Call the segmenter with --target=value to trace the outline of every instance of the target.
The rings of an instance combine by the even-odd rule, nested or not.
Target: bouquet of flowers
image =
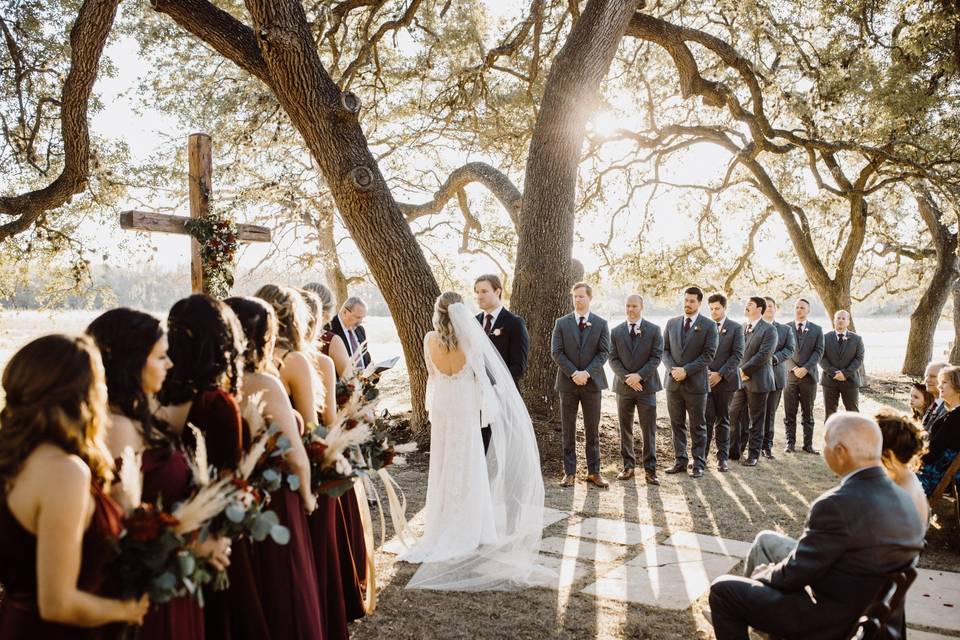
[[[198,241],[203,265],[203,274],[207,289],[211,295],[222,298],[228,296],[234,283],[234,263],[239,243],[239,231],[233,220],[221,219],[215,215],[209,215],[205,217],[188,220],[185,224],[187,232]]]

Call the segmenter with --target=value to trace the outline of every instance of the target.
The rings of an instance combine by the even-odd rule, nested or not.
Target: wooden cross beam
[[[122,229],[188,235],[185,224],[188,220],[207,216],[210,210],[209,203],[212,192],[212,145],[210,136],[203,133],[190,134],[188,141],[190,213],[190,217],[162,214],[140,211],[125,211],[120,214],[120,225]],[[192,238],[191,265],[192,292],[196,293],[205,292],[200,246],[196,240]],[[271,238],[271,230],[265,227],[238,223],[239,242],[269,242]]]

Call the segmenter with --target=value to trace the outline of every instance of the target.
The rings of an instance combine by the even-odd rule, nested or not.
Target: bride
[[[543,520],[544,488],[540,469],[539,454],[530,417],[502,358],[457,293],[445,292],[437,298],[433,321],[435,329],[424,337],[424,355],[429,373],[426,401],[431,423],[431,448],[426,502],[425,534],[399,560],[422,564],[406,588],[457,590],[501,590],[542,584],[557,576],[538,562]],[[481,427],[491,425],[491,443],[485,458]]]

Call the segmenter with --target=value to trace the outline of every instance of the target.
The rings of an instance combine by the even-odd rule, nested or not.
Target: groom
[[[608,386],[603,366],[610,352],[610,338],[607,321],[590,312],[592,289],[588,283],[578,282],[571,291],[575,311],[555,321],[552,337],[552,358],[558,366],[555,389],[559,392],[562,430],[564,475],[560,484],[565,488],[574,484],[577,465],[576,448],[576,421],[578,410],[582,406],[585,435],[588,473],[586,480],[603,489],[610,485],[600,474],[599,424],[601,413],[601,392]]]
[[[493,344],[503,359],[513,378],[515,384],[519,391],[519,381],[527,368],[529,345],[529,336],[523,319],[507,310],[502,303],[502,284],[498,276],[490,274],[480,275],[475,281],[474,291],[477,304],[481,311],[476,317]],[[485,453],[488,449],[491,435],[490,425],[486,425],[481,430]]]

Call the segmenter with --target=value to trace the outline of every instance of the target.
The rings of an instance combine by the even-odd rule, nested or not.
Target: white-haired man
[[[325,328],[340,336],[347,348],[349,354],[356,367],[363,369],[369,366],[371,362],[371,358],[366,341],[365,329],[362,325],[367,313],[367,305],[360,297],[348,297],[341,307],[338,313]]]
[[[747,561],[748,577],[725,575],[714,581],[710,591],[710,615],[718,640],[748,640],[749,627],[785,639],[823,640],[844,636],[885,582],[885,576],[910,564],[922,550],[925,527],[909,496],[889,479],[881,463],[882,434],[873,419],[857,413],[836,413],[827,420],[823,454],[829,468],[842,479],[838,486],[820,496],[812,505],[803,534],[797,541],[767,530],[757,536]],[[903,613],[902,607],[893,619],[902,629]]]
[[[938,383],[938,376],[941,370],[950,364],[943,361],[932,361],[926,366],[924,375],[925,379],[924,381],[927,391],[934,397],[934,401],[930,406],[922,417],[922,425],[928,432],[934,422],[947,413],[947,408],[940,395]]]

